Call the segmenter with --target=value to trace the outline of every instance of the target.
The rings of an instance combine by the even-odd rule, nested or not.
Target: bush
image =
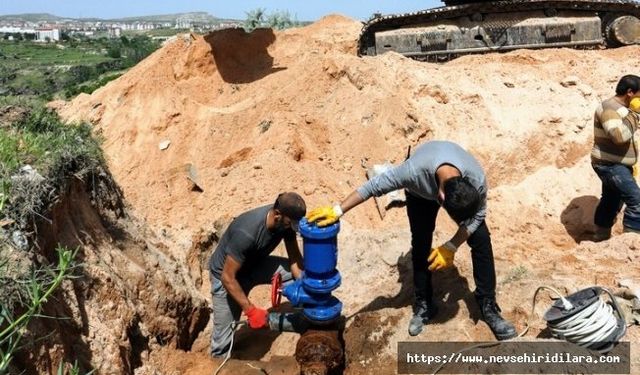
[[[245,26],[246,31],[251,31],[256,28],[264,26],[265,22],[265,8],[257,8],[246,13]]]
[[[116,45],[108,47],[107,50],[107,56],[112,57],[110,58],[118,59],[122,56],[122,52],[120,47]]]
[[[0,128],[0,185],[3,189],[1,218],[4,217],[15,221],[17,227],[25,229],[29,227],[35,215],[42,214],[66,186],[67,180],[71,175],[81,178],[101,170],[104,160],[98,142],[91,137],[91,128],[87,125],[68,125],[63,123],[55,113],[40,104],[40,107],[30,108],[27,116],[8,127]],[[18,171],[24,165],[30,165],[32,170]]]
[[[44,303],[51,299],[54,293],[63,281],[71,277],[74,266],[75,251],[58,246],[58,263],[37,265],[34,259],[44,259],[35,255],[35,247],[29,238],[35,230],[35,217],[44,217],[74,177],[91,182],[90,175],[99,176],[103,171],[104,160],[98,142],[91,135],[91,128],[87,125],[71,125],[63,123],[56,113],[46,108],[42,102],[33,100],[27,101],[21,98],[0,98],[0,107],[20,108],[25,110],[22,117],[0,127],[0,220],[9,219],[9,226],[0,227],[0,316],[0,375],[9,370],[10,363],[17,350],[29,351],[21,342],[31,320],[43,318],[41,314]],[[61,362],[57,373],[79,374],[78,365],[70,367]],[[27,163],[31,169],[24,168]]]
[[[248,31],[252,31],[256,28],[263,27],[270,27],[274,29],[284,29],[292,27],[300,26],[300,22],[294,17],[292,18],[291,14],[287,11],[277,11],[267,15],[265,8],[258,8],[251,11],[246,12],[246,16],[244,28]]]

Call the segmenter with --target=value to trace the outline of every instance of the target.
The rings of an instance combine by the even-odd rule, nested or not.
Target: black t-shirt
[[[266,220],[268,212],[274,205],[268,205],[262,207],[256,208],[246,212],[234,219],[225,232],[210,259],[209,264],[210,270],[216,278],[220,279],[226,257],[229,256],[233,257],[238,263],[243,264],[238,274],[241,274],[269,255],[277,246],[283,238],[291,238],[295,239],[296,234],[293,230],[289,229],[282,231],[269,231],[266,226]]]

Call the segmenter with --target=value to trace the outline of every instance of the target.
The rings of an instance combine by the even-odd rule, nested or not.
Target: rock
[[[577,87],[578,89],[584,97],[588,97],[592,95],[593,94],[593,90],[590,86],[583,84],[579,84]]]
[[[258,128],[259,128],[261,133],[263,133],[270,129],[271,123],[271,120],[264,120],[259,123]]]
[[[25,235],[22,231],[16,230],[12,232],[12,234],[11,239],[14,245],[14,246],[20,250],[24,251],[28,250],[28,241]]]
[[[576,86],[578,84],[579,80],[580,79],[575,76],[568,76],[559,83],[564,87]]]
[[[514,83],[509,81],[505,81],[504,83],[503,81],[504,86],[508,87],[509,88],[514,88],[515,86],[515,84]]]
[[[190,190],[199,192],[203,192],[204,190],[203,188],[196,169],[192,164],[189,163],[184,166],[186,170],[186,176],[189,181],[190,181],[191,185],[191,186]]]
[[[159,148],[160,150],[164,150],[168,148],[171,142],[170,140],[165,140],[159,143]]]

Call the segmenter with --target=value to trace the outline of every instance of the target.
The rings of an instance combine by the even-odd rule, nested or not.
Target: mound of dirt
[[[241,30],[218,31],[206,36],[184,35],[158,51],[124,75],[91,95],[82,95],[68,103],[56,103],[60,114],[68,120],[89,120],[101,136],[111,170],[136,215],[173,240],[168,251],[177,262],[193,265],[196,288],[208,299],[206,256],[187,260],[198,233],[211,233],[245,210],[272,201],[279,191],[292,190],[302,193],[310,207],[336,202],[365,181],[363,166],[386,161],[401,162],[408,148],[432,139],[448,139],[460,143],[478,157],[487,172],[490,187],[488,225],[492,232],[502,310],[522,328],[534,288],[545,283],[569,292],[593,284],[614,287],[619,279],[637,277],[640,270],[637,235],[625,234],[603,243],[582,242],[592,230],[592,217],[601,186],[589,163],[594,107],[611,94],[619,77],[639,69],[638,46],[607,50],[520,50],[502,54],[467,56],[442,64],[416,62],[393,53],[361,59],[354,54],[361,24],[340,16],[328,16],[310,26],[283,31],[257,30],[247,35]],[[363,314],[374,317],[349,320],[383,319],[379,332],[369,332],[371,348],[358,344],[357,363],[346,364],[351,373],[367,372],[366,354],[394,356],[397,341],[409,339],[405,326],[410,315],[411,289],[408,222],[402,209],[392,209],[382,221],[372,200],[348,213],[342,220],[339,267],[344,281],[335,294],[345,303],[345,316]],[[473,282],[470,258],[465,245],[456,258],[457,269],[438,275],[436,297],[442,302],[442,317],[417,338],[421,340],[492,340],[490,330],[480,321],[472,298]],[[263,358],[292,354],[296,344],[289,337],[277,339]],[[435,241],[444,241],[454,232],[454,224],[441,214]],[[194,345],[206,353],[206,330]],[[258,289],[254,298],[267,304],[266,289]],[[631,342],[640,342],[637,328],[628,332]],[[169,148],[161,149],[159,143],[169,140]],[[640,371],[636,362],[631,372]]]

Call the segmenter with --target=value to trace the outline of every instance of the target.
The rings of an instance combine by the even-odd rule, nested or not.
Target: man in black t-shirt
[[[222,356],[228,352],[233,332],[231,323],[239,319],[241,311],[247,315],[249,327],[259,329],[267,326],[267,311],[255,306],[248,298],[248,293],[254,285],[269,283],[274,272],[279,272],[284,275],[283,279],[300,278],[302,271],[302,258],[296,238],[298,222],[306,213],[306,205],[301,196],[293,192],[279,194],[274,204],[256,208],[246,212],[234,219],[222,237],[209,262],[213,308],[213,321],[214,327],[211,342],[211,355]],[[269,255],[283,239],[289,259]]]

